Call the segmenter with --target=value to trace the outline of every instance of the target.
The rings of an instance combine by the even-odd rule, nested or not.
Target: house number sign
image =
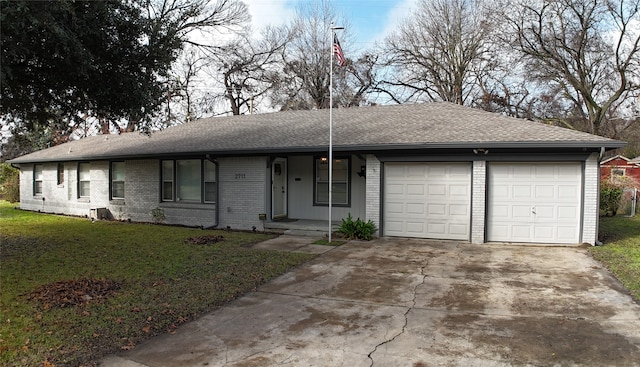
[[[235,179],[237,180],[241,180],[246,178],[246,175],[243,173],[236,173],[235,175]]]

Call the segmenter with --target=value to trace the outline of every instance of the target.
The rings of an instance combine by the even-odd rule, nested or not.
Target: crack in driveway
[[[420,275],[422,276],[422,280],[414,287],[413,292],[413,298],[411,306],[407,308],[407,309],[403,315],[404,319],[404,323],[400,332],[395,335],[391,338],[384,341],[376,345],[372,351],[367,355],[368,358],[371,362],[369,366],[372,367],[374,366],[375,362],[373,358],[373,354],[377,351],[379,347],[392,342],[398,337],[404,333],[408,324],[408,320],[407,316],[411,310],[415,309],[417,294],[417,289],[425,283],[427,276],[425,273],[425,269],[428,265],[428,260],[426,264],[420,268]]]

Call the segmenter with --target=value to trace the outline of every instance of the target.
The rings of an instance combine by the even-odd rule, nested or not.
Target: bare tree
[[[406,101],[423,99],[448,101],[459,104],[471,104],[478,80],[483,78],[488,66],[487,62],[489,49],[488,39],[492,29],[483,10],[483,5],[480,0],[421,0],[415,13],[402,25],[398,31],[387,38],[382,47],[382,53],[388,57],[387,63],[391,68],[391,72],[383,80],[380,91],[387,93],[394,101],[401,103]]]
[[[209,64],[210,60],[203,55],[201,51],[196,47],[190,46],[185,50],[172,70],[167,81],[167,91],[166,114],[162,125],[167,126],[179,123],[187,123],[202,117],[202,112],[199,107],[203,101],[203,97],[200,88],[203,71]]]
[[[273,89],[278,82],[282,67],[282,56],[284,48],[291,38],[291,31],[286,27],[268,27],[262,30],[261,37],[257,38],[245,35],[241,35],[226,45],[210,53],[208,57],[212,60],[208,73],[211,78],[221,85],[220,92],[213,94],[213,99],[209,103],[214,103],[223,100],[233,115],[239,115],[247,112],[251,113],[260,100]]]
[[[640,2],[636,0],[607,1],[601,0],[575,0],[533,1],[523,0],[518,4],[517,11],[503,14],[511,31],[507,39],[523,54],[529,75],[545,87],[557,91],[556,97],[561,99],[571,114],[559,117],[563,124],[598,134],[607,134],[607,112],[627,95],[639,90],[640,86],[637,82],[640,74]]]
[[[303,109],[324,108],[328,107],[329,93],[329,67],[330,51],[329,28],[332,21],[336,21],[337,17],[328,1],[321,1],[304,5],[298,8],[296,16],[292,23],[291,28],[294,36],[283,54],[285,63],[281,77],[278,84],[279,88],[274,92],[272,97],[275,105],[280,105],[282,109]]]

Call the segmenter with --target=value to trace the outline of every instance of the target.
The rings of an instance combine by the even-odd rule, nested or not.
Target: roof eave
[[[475,149],[516,149],[520,150],[545,149],[587,149],[599,150],[603,148],[607,150],[625,147],[625,142],[613,140],[605,141],[542,141],[538,142],[526,141],[496,142],[452,142],[430,143],[371,144],[363,145],[334,145],[333,150],[339,152],[374,152],[399,150],[400,151]],[[40,159],[31,159],[27,156],[9,160],[11,164],[46,163],[53,162],[135,159],[150,159],[162,157],[177,157],[198,156],[208,154],[214,156],[249,156],[287,154],[315,154],[328,151],[328,145],[320,146],[302,146],[244,149],[210,150],[175,152],[158,152],[143,154],[136,153],[93,156],[51,157]]]

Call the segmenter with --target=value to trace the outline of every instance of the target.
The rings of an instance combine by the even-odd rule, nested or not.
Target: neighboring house
[[[474,243],[494,242],[594,244],[597,237],[599,160],[605,150],[623,147],[622,142],[572,130],[503,116],[449,103],[419,104],[336,109],[333,113],[333,218],[358,217],[375,222],[381,236],[394,236],[462,240]],[[314,110],[204,119],[146,135],[137,133],[95,136],[67,143],[17,158],[10,162],[21,170],[21,209],[86,216],[102,207],[118,220],[151,221],[150,211],[158,207],[164,211],[167,223],[209,227],[261,230],[275,218],[326,220],[328,216],[328,172],[329,110]]]
[[[640,184],[640,156],[634,159],[630,159],[620,155],[614,156],[601,162],[601,175],[602,179],[606,179],[612,176],[618,176],[631,178],[636,182]]]

